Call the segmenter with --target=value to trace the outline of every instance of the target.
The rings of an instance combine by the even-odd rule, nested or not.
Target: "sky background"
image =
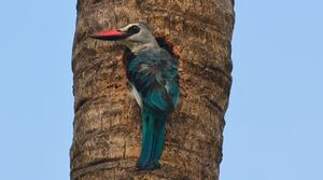
[[[230,100],[230,104],[226,117],[227,122],[224,135],[224,157],[221,166],[221,180],[323,180],[323,174],[323,69],[323,34],[323,1],[319,0],[273,0],[269,1],[249,0],[236,0],[236,22],[233,41],[233,85]],[[69,180],[69,150],[72,138],[73,105],[72,88],[71,53],[73,36],[75,25],[75,0],[71,1],[27,0],[29,1],[4,1],[0,3],[0,83],[0,180]]]

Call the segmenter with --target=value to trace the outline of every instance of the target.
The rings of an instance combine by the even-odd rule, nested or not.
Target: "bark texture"
[[[231,84],[231,40],[234,21],[233,0],[78,0],[77,9],[77,20],[73,51],[72,66],[74,77],[73,91],[75,98],[74,136],[70,154],[71,162],[71,179],[76,180],[140,179],[208,179],[217,180],[219,176],[219,167],[222,157],[222,148],[224,121],[224,114],[227,108]],[[161,159],[162,168],[154,171],[135,171],[135,164],[140,152],[140,118],[139,108],[129,92],[125,71],[125,49],[115,44],[99,41],[89,38],[91,34],[104,28],[121,27],[129,23],[146,20],[156,36],[166,40],[172,48],[173,53],[178,57],[179,61],[181,96],[181,102],[177,109],[168,120],[167,125],[165,150]]]

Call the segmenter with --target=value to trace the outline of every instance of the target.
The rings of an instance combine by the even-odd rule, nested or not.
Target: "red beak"
[[[91,36],[92,38],[96,39],[105,40],[114,41],[124,39],[127,37],[128,37],[127,34],[119,30],[105,30],[98,32]]]

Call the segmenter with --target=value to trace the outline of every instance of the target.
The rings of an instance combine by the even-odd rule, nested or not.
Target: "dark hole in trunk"
[[[174,46],[168,41],[163,37],[157,37],[156,40],[160,47],[168,51],[171,55],[177,59],[178,59],[178,55],[175,54],[173,50]],[[133,53],[129,50],[131,49],[125,48],[125,50],[123,56],[124,63],[125,63],[129,60],[130,60],[135,57]]]
[[[166,38],[162,37],[157,37],[156,39],[160,47],[166,50],[174,57],[176,57],[177,60],[177,55],[175,54],[173,50],[174,46],[168,41],[167,42]]]

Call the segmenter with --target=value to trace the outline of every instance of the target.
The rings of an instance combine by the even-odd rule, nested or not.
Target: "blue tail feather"
[[[165,136],[165,122],[167,117],[168,116],[159,112],[158,113],[150,109],[151,108],[144,107],[142,113],[142,126],[143,124],[142,131],[142,146],[140,157],[137,163],[137,167],[142,170],[147,169],[154,169],[159,168],[159,161],[163,151]]]
[[[159,164],[159,161],[161,157],[164,146],[165,138],[165,124],[166,118],[164,115],[163,119],[159,119],[161,120],[157,122],[157,124],[156,131],[154,135],[155,139],[157,140],[155,146],[153,153],[153,157],[152,158],[155,163]]]

